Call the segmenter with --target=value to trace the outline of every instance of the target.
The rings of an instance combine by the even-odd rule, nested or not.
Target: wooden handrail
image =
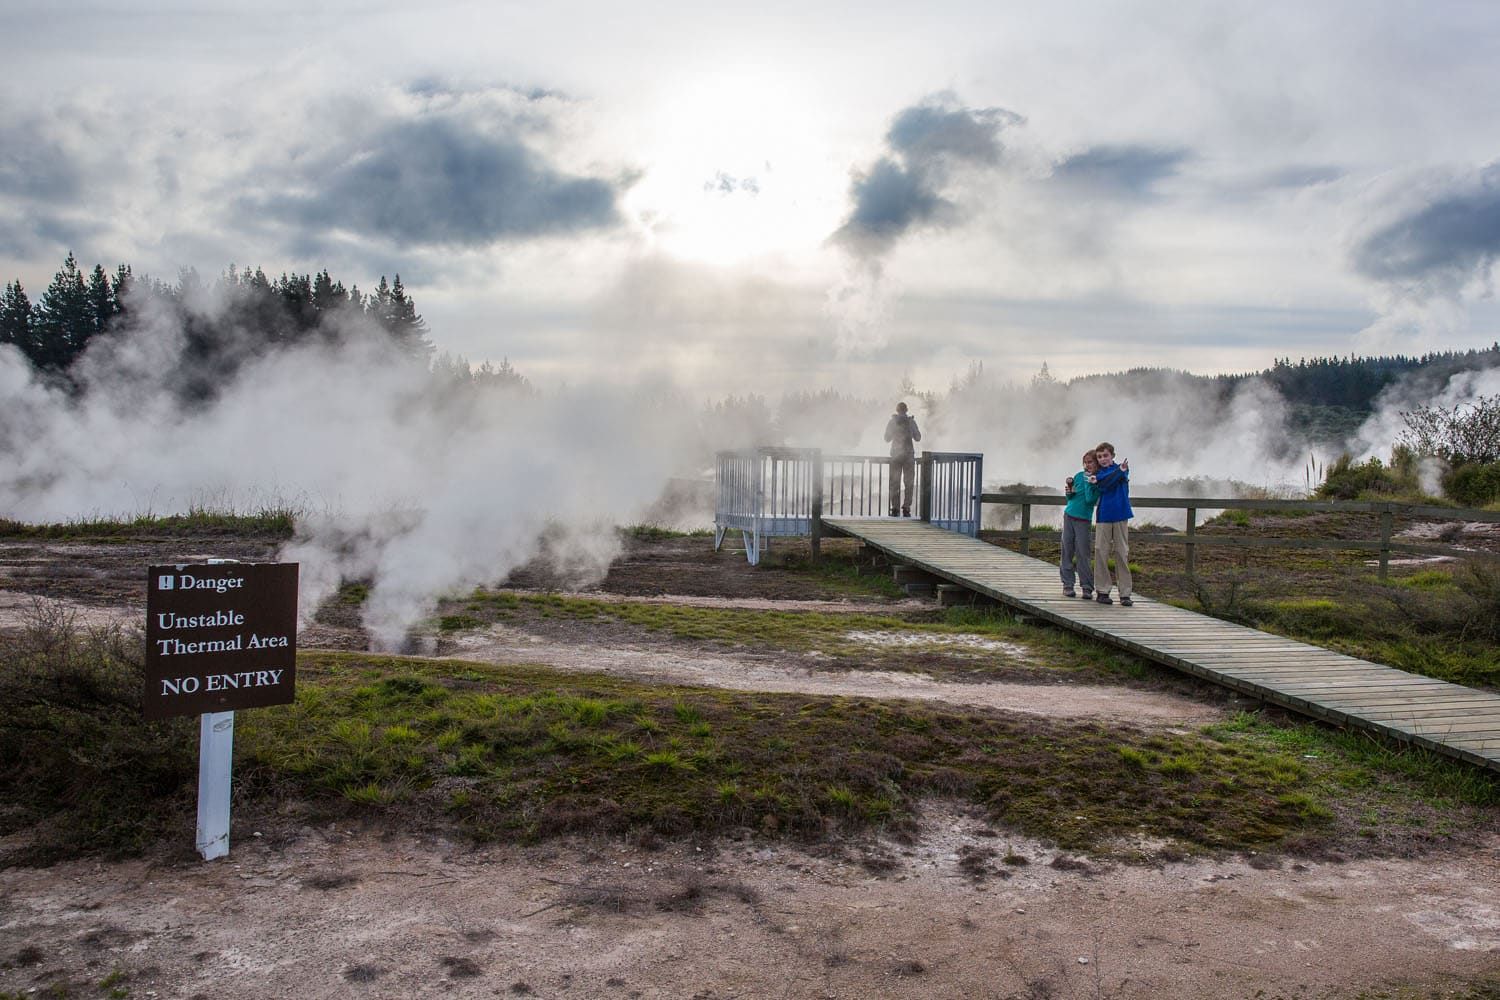
[[[1237,509],[1275,511],[1382,513],[1388,511],[1409,516],[1450,518],[1476,522],[1500,523],[1500,511],[1402,503],[1394,501],[1320,501],[1308,500],[1184,497],[1132,497],[1129,501],[1133,507],[1211,510]],[[1066,497],[1054,494],[984,492],[981,497],[983,503],[1063,506],[1067,501]]]
[[[1500,512],[1384,501],[1263,500],[1239,498],[1131,497],[1130,502],[1133,508],[1180,509],[1187,511],[1186,532],[1135,533],[1138,540],[1184,545],[1187,573],[1196,574],[1196,546],[1207,545],[1274,548],[1372,551],[1379,554],[1379,580],[1386,580],[1391,552],[1498,558],[1496,553],[1436,543],[1402,542],[1392,540],[1394,516],[1432,517],[1486,523],[1500,523]],[[1237,536],[1205,535],[1198,532],[1198,511],[1231,509],[1279,512],[1337,512],[1376,514],[1380,516],[1380,539],[1372,540],[1286,538],[1274,536]],[[1019,539],[1021,554],[1029,554],[1032,506],[1064,506],[1068,498],[1054,494],[982,492],[980,502],[1021,506],[1021,529],[992,532],[997,537]]]

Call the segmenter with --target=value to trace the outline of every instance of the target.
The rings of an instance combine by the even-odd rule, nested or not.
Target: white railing
[[[715,547],[719,549],[727,530],[740,530],[744,538],[747,557],[752,565],[758,564],[761,552],[772,536],[813,536],[815,518],[822,512],[815,509],[821,477],[820,453],[815,449],[761,448],[717,453],[716,481]]]
[[[823,455],[819,449],[761,448],[717,453],[716,466],[715,548],[719,548],[730,529],[742,532],[748,561],[755,565],[772,537],[811,537],[817,551],[823,517],[883,517],[889,514],[891,495],[889,477],[892,460],[884,456]],[[983,456],[977,454],[923,452],[916,462],[917,517],[944,528],[974,536],[978,535]]]
[[[892,461],[889,457],[837,455],[824,457],[824,483],[823,506],[825,516],[840,517],[876,517],[888,514],[891,507],[889,476]]]
[[[983,454],[924,452],[918,471],[923,477],[920,495],[923,501],[923,519],[939,527],[977,537],[980,528]]]

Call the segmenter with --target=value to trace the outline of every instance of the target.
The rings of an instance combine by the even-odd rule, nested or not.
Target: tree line
[[[181,272],[175,285],[136,275],[122,262],[111,275],[101,264],[86,272],[71,253],[34,304],[18,279],[7,283],[0,299],[0,344],[15,345],[37,370],[63,379],[92,342],[126,328],[134,312],[163,311],[185,332],[182,365],[187,394],[202,394],[249,359],[279,348],[317,340],[346,339],[382,330],[407,357],[432,366],[444,379],[524,385],[525,381],[508,363],[472,370],[463,358],[436,357],[426,324],[397,274],[389,285],[383,275],[370,294],[333,278],[326,268],[315,275],[286,273],[273,280],[260,268],[240,270],[233,266],[209,284],[190,268]],[[1195,376],[1174,372],[1177,377],[1213,383],[1225,397],[1246,380],[1259,377],[1272,385],[1291,406],[1293,423],[1331,439],[1347,436],[1372,410],[1379,393],[1398,380],[1418,372],[1435,384],[1457,372],[1500,365],[1500,342],[1487,349],[1437,352],[1416,356],[1277,358],[1269,369],[1257,373]],[[1123,373],[1090,375],[1070,380],[1068,386],[1158,377],[1162,369],[1137,369]],[[964,385],[979,379],[983,366],[976,363],[964,378]],[[1038,379],[1056,384],[1045,365]],[[914,386],[903,386],[900,395],[919,396]]]
[[[434,350],[426,324],[397,274],[390,284],[383,275],[372,293],[334,279],[326,269],[315,275],[284,273],[274,281],[260,268],[240,270],[233,266],[212,283],[205,283],[194,269],[183,270],[174,284],[135,275],[131,266],[121,263],[111,276],[100,264],[86,273],[71,253],[34,304],[19,280],[8,282],[0,299],[0,344],[15,345],[38,372],[64,379],[89,347],[152,315],[168,318],[183,333],[182,368],[188,395],[204,394],[210,381],[221,381],[249,359],[277,349],[317,340],[332,341],[384,333],[407,358],[429,364]]]

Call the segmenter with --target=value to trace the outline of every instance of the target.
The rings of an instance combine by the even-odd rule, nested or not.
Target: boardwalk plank
[[[824,521],[829,533],[853,536],[884,555],[891,563],[910,566],[1017,609],[1188,673],[1326,721],[1364,728],[1500,772],[1500,696],[1413,674],[1213,618],[1139,595],[1131,608],[1063,597],[1055,565],[912,520],[835,518]]]

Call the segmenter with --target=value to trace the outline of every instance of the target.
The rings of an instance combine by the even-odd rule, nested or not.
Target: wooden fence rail
[[[1395,541],[1392,536],[1395,516],[1442,518],[1470,522],[1500,523],[1500,512],[1473,509],[1374,501],[1273,500],[1214,498],[1131,497],[1132,508],[1165,508],[1186,510],[1186,525],[1183,533],[1154,533],[1136,537],[1153,542],[1185,545],[1186,570],[1191,576],[1196,570],[1196,549],[1198,545],[1277,548],[1371,551],[1378,553],[1380,580],[1387,579],[1390,555],[1394,552],[1465,557],[1500,558],[1497,553],[1436,543]],[[1240,536],[1201,535],[1196,531],[1198,511],[1232,509],[1304,513],[1333,512],[1378,514],[1380,518],[1379,539],[1295,538],[1250,535]],[[998,537],[1020,539],[1020,552],[1027,555],[1034,532],[1031,526],[1032,506],[1063,506],[1067,499],[1061,495],[1022,493],[985,493],[981,494],[981,503],[1019,506],[1021,510],[1021,529],[994,532]]]

